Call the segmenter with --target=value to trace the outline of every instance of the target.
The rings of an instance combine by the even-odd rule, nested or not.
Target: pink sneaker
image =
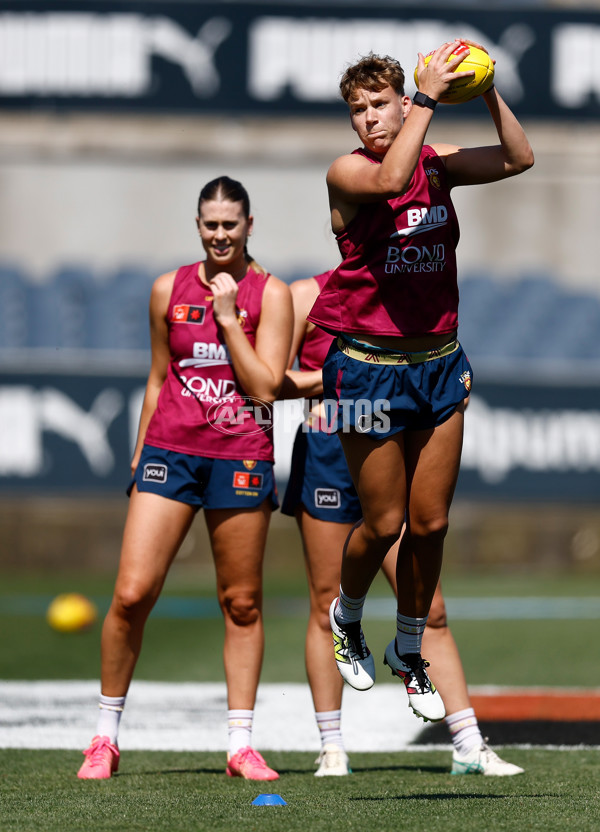
[[[107,779],[111,777],[113,772],[118,770],[120,755],[118,748],[116,744],[112,744],[107,736],[95,736],[91,742],[90,747],[83,752],[87,759],[84,762],[78,772],[77,777],[81,779]]]
[[[226,774],[231,777],[241,777],[250,780],[263,780],[267,781],[279,779],[279,774],[275,771],[267,766],[266,762],[260,753],[248,746],[241,749],[228,759]]]

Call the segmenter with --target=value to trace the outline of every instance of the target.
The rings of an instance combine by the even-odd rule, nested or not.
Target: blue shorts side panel
[[[337,435],[311,430],[301,424],[295,439],[290,476],[281,508],[282,513],[293,516],[301,504],[311,516],[321,520],[342,523],[355,523],[362,515],[361,506],[349,473],[341,444]]]
[[[228,460],[194,456],[145,445],[133,479],[128,489],[129,494],[135,482],[139,492],[148,492],[187,504],[197,509],[255,508],[266,499],[270,499],[272,509],[278,506],[277,494],[272,463],[260,460],[256,461]]]

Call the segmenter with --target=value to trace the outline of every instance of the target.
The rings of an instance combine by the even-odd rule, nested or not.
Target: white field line
[[[160,683],[133,681],[121,724],[119,741],[121,748],[135,750],[218,751],[227,748],[226,705],[226,688],[222,683]],[[81,749],[85,747],[95,732],[99,686],[96,681],[0,681],[0,748],[38,748]],[[344,692],[342,729],[348,751],[403,751],[418,735],[425,725],[409,709],[405,690],[401,684],[377,684],[370,691],[358,692],[346,686]],[[318,751],[319,739],[309,689],[306,684],[262,684],[259,689],[255,712],[253,743],[258,750]]]

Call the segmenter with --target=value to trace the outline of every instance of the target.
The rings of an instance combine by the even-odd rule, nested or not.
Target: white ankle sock
[[[367,596],[365,595],[358,599],[351,598],[345,594],[340,585],[340,591],[338,603],[335,609],[335,617],[339,625],[342,625],[355,622],[360,621],[362,617],[364,604]]]
[[[118,697],[110,697],[100,694],[99,701],[100,714],[98,718],[96,736],[108,736],[112,744],[117,743],[120,722],[125,704],[126,696]]]
[[[473,708],[469,708],[455,712],[446,716],[445,721],[449,729],[454,747],[459,753],[463,755],[467,753],[475,747],[481,747],[483,740],[476,716]]]
[[[235,709],[230,709],[228,712],[228,748],[230,756],[238,752],[240,749],[251,745],[253,718],[253,710]]]
[[[320,733],[321,747],[323,748],[326,744],[335,745],[343,749],[343,741],[341,731],[341,710],[332,710],[334,711],[315,712],[316,721]]]

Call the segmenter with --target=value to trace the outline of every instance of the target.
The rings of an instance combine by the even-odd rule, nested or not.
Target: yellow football
[[[48,624],[54,629],[60,632],[77,632],[91,628],[97,620],[98,614],[95,604],[83,595],[76,593],[66,593],[58,596],[49,605],[46,616]]]
[[[492,86],[494,79],[494,65],[489,55],[484,51],[476,47],[462,43],[454,49],[452,54],[448,59],[465,54],[464,58],[454,72],[474,71],[475,75],[458,78],[452,82],[447,91],[439,99],[440,103],[456,104],[468,101],[484,93]],[[425,56],[425,63],[429,64],[433,51]],[[415,83],[418,87],[417,67],[414,73]]]

